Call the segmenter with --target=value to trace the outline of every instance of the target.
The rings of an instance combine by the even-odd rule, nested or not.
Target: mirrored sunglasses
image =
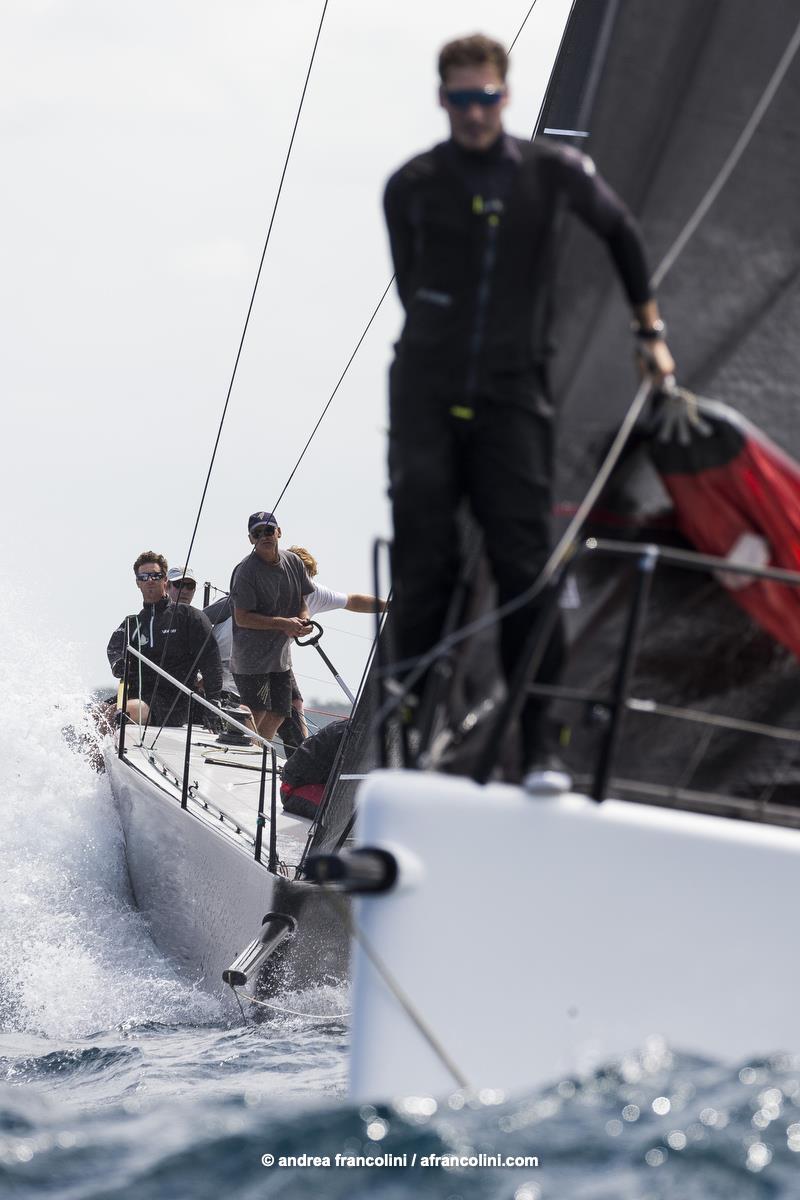
[[[488,86],[483,89],[445,89],[445,96],[449,104],[455,108],[465,110],[474,104],[484,107],[490,107],[496,105],[505,96],[505,89]]]

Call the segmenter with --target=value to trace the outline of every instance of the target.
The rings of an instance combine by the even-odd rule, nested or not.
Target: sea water
[[[283,997],[283,1005],[308,1016],[279,1015],[257,1027],[177,975],[152,944],[146,923],[131,904],[121,832],[108,783],[61,735],[65,726],[82,727],[84,692],[62,648],[57,669],[37,639],[23,635],[12,640],[0,702],[0,1196],[93,1200],[202,1200],[220,1197],[404,1197],[414,1193],[451,1200],[498,1196],[522,1200],[769,1200],[800,1196],[800,1060],[778,1054],[764,1061],[724,1065],[679,1054],[656,1038],[589,1077],[555,1080],[552,1087],[519,1097],[492,1092],[396,1098],[390,1105],[352,1105],[346,1097],[347,997],[344,988]]]

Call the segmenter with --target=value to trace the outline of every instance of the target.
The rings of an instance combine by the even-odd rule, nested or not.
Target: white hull
[[[800,889],[800,831],[613,801],[598,805],[578,796],[541,801],[502,784],[481,788],[468,781],[429,774],[378,772],[360,790],[357,844],[393,850],[401,863],[400,886],[383,895],[359,897],[354,919],[471,1087],[528,1089],[610,1062],[658,1035],[673,1049],[735,1062],[767,1052],[800,1050],[797,996],[800,991],[800,961],[794,950],[795,915]],[[446,1093],[456,1083],[359,948],[355,957],[351,1089],[355,1099]]]
[[[202,734],[193,745],[189,776],[197,785],[185,811],[180,808],[180,788],[164,771],[181,774],[186,730],[163,730],[156,748],[157,766],[130,734],[124,762],[118,758],[115,744],[106,742],[105,760],[123,826],[128,867],[135,902],[147,919],[155,943],[182,975],[214,993],[223,991],[222,973],[259,931],[263,916],[274,907],[277,879],[267,869],[269,823],[265,828],[262,862],[255,861],[254,844],[258,803],[259,772],[246,768],[207,763],[208,756],[225,757],[225,751],[214,749],[212,738]],[[309,822],[285,815],[278,803],[279,855],[287,872],[300,860]],[[260,757],[232,751],[229,757],[256,765]],[[270,787],[268,779],[265,799],[268,814]],[[221,822],[217,810],[227,813],[229,819]]]

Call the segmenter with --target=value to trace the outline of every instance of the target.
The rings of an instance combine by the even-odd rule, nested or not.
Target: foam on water
[[[0,691],[0,811],[3,821],[0,842],[0,1020],[4,1029],[70,1040],[119,1026],[158,1022],[200,1023],[220,1018],[219,1004],[179,982],[165,960],[155,951],[142,918],[132,909],[120,828],[107,779],[94,771],[84,756],[69,747],[61,732],[66,725],[91,733],[83,707],[89,689],[79,676],[70,647],[47,643],[40,630],[14,629],[18,623],[7,611],[0,616],[5,631],[3,685]]]

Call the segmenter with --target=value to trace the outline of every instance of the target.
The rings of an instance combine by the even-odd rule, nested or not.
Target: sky
[[[131,565],[140,550],[160,550],[174,566],[184,564],[324,0],[215,0],[3,0],[0,10],[0,106],[5,180],[0,201],[0,343],[6,433],[0,488],[6,599],[56,647],[68,644],[87,686],[111,682],[104,649],[114,626],[140,606]],[[232,568],[248,551],[246,517],[276,501],[392,273],[381,213],[382,184],[397,165],[446,136],[446,119],[436,103],[436,55],[444,40],[479,30],[510,43],[530,8],[530,2],[330,0],[191,559],[197,578],[226,588]],[[339,591],[372,591],[372,542],[391,531],[386,488],[386,372],[402,319],[394,291],[385,302],[278,509],[284,545],[303,544],[319,559],[319,580]],[[537,0],[513,53],[507,129],[531,135],[570,0]],[[325,618],[324,647],[351,687],[357,682],[370,644],[371,618],[338,611]],[[295,669],[306,697],[340,699],[337,685],[313,650],[295,651]]]

